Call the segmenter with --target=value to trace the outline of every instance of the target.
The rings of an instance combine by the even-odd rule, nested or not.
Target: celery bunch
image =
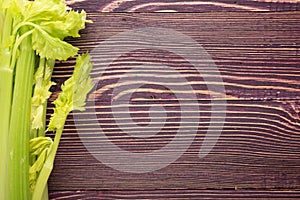
[[[33,1],[23,0],[0,0],[0,118],[0,199],[17,200],[35,199],[33,200],[47,199],[47,181],[53,167],[54,160],[67,115],[73,110],[83,110],[87,94],[93,87],[89,74],[92,66],[89,54],[78,56],[73,75],[62,85],[62,91],[54,102],[55,108],[47,129],[46,120],[46,109],[47,101],[51,94],[49,88],[55,84],[51,80],[55,60],[64,60],[76,55],[79,49],[62,40],[67,36],[79,37],[79,30],[84,29],[86,21],[86,12],[76,12],[67,7],[62,0],[37,0]],[[54,141],[44,134],[48,131],[55,131]]]

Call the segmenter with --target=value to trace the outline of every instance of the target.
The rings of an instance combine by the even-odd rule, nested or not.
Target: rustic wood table
[[[187,0],[183,1],[169,0],[160,1],[140,0],[70,0],[66,2],[73,8],[78,10],[85,9],[93,23],[87,25],[80,39],[69,39],[71,43],[81,48],[81,52],[91,51],[95,65],[92,75],[98,81],[93,92],[88,99],[87,110],[82,113],[74,113],[68,118],[57,155],[54,169],[49,182],[50,199],[300,199],[300,0],[214,0],[200,1]],[[57,63],[52,77],[58,84],[52,88],[54,92],[49,103],[49,107],[59,92],[61,83],[71,75],[75,60]],[[133,159],[130,155],[147,155],[152,152],[157,152],[177,138],[178,130],[183,133],[181,142],[166,149],[169,155],[177,158],[167,165],[154,170],[165,158],[163,153],[153,154],[153,162]],[[157,36],[149,37],[145,30],[166,30],[162,35],[170,33],[170,42],[161,39],[158,48],[150,48]],[[176,42],[179,36],[197,42],[207,54],[197,59],[196,51],[182,41]],[[225,87],[225,93],[214,101],[211,89]],[[210,146],[204,146],[209,129],[221,133],[217,138],[208,138]],[[97,145],[109,141],[120,149],[110,148],[107,152]],[[137,78],[130,78],[130,71],[137,65],[142,65],[143,70],[139,70]],[[127,105],[130,118],[126,115],[122,117],[115,108]],[[136,82],[143,81],[143,77],[152,79],[156,82],[146,82],[141,88],[134,88]],[[140,41],[134,34],[131,30],[143,30],[145,41]],[[198,155],[201,148],[208,149],[209,154],[200,158]],[[123,98],[124,103],[114,107],[114,98]],[[126,85],[118,96],[113,95],[114,89]],[[176,53],[179,49],[183,49],[190,60]],[[226,108],[226,117],[218,114],[218,108]],[[205,68],[205,63],[213,61],[215,69]],[[188,145],[185,151],[176,157],[179,150],[183,145]],[[195,68],[195,64],[204,66],[200,74]],[[115,60],[111,58],[118,49],[120,54]],[[192,91],[187,90],[177,85],[189,85]],[[222,122],[210,123],[212,116]],[[150,110],[159,111],[157,115],[150,116]],[[124,100],[126,94],[130,94],[129,103]],[[150,137],[133,137],[140,133]],[[182,76],[187,82],[180,82],[178,76]],[[160,110],[163,106],[166,115],[161,115]],[[102,65],[107,65],[106,69],[100,73]],[[183,116],[188,119],[185,123],[181,123]],[[125,81],[120,85],[118,81],[125,77]],[[190,92],[196,99],[189,99]],[[167,86],[173,83],[175,90]],[[135,45],[142,48],[130,48]],[[132,168],[125,162],[131,162]],[[214,105],[218,105],[216,109],[212,109]],[[120,38],[114,38],[118,33]],[[171,80],[167,85],[166,79]]]

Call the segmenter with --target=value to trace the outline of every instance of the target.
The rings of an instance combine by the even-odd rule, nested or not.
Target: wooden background
[[[203,82],[203,77],[195,71],[187,61],[169,52],[150,49],[136,50],[118,58],[103,75],[95,93],[96,99],[96,113],[99,121],[92,120],[92,102],[88,101],[87,110],[91,112],[75,113],[68,118],[55,163],[55,167],[49,181],[50,199],[300,199],[300,12],[300,0],[254,0],[180,1],[170,0],[158,1],[142,0],[138,1],[130,0],[71,0],[66,2],[74,9],[85,9],[94,23],[88,24],[80,39],[68,39],[71,43],[81,48],[83,52],[87,50],[91,51],[101,42],[120,32],[135,28],[148,27],[170,28],[187,35],[203,46],[210,55],[220,71],[226,91],[227,111],[224,127],[218,142],[209,155],[199,160],[197,155],[209,124],[211,103],[208,89]],[[160,82],[154,85],[146,85],[132,95],[131,101],[133,122],[143,126],[149,123],[149,108],[165,107],[168,119],[159,134],[147,139],[136,139],[122,132],[115,123],[111,108],[111,97],[113,88],[117,82],[132,66],[134,62],[144,63],[145,69],[144,76],[173,75],[167,71],[151,71],[150,67],[162,64],[170,66],[183,75],[194,89],[201,114],[196,138],[190,147],[176,162],[165,168],[150,173],[136,174],[121,172],[108,167],[97,160],[87,151],[76,132],[84,132],[88,138],[96,137],[100,127],[115,144],[130,152],[148,152],[162,147],[172,140],[178,130],[180,117],[178,101],[174,95],[185,91],[171,91]],[[72,74],[73,59],[57,64],[52,79],[58,83],[50,100],[49,107],[59,91],[59,87],[64,80]],[[84,123],[74,126],[74,115],[79,115],[85,119]],[[192,107],[185,111],[191,119],[196,117]],[[193,102],[189,99],[184,99],[183,103],[188,107]],[[191,127],[186,124],[181,128],[188,133]],[[95,63],[106,63],[108,59],[98,59]],[[129,123],[127,129],[134,132],[134,125]],[[112,42],[111,46],[117,48],[118,44]],[[93,71],[93,77],[97,78],[97,71]],[[145,128],[145,133],[153,130]],[[221,130],[218,125],[214,129]],[[48,115],[52,112],[49,108]]]

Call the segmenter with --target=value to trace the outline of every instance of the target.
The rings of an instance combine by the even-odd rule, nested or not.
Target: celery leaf
[[[60,39],[55,37],[51,37],[47,32],[39,30],[35,30],[32,34],[32,37],[33,49],[36,50],[40,57],[50,59],[66,60],[70,57],[74,56],[77,54],[78,48],[73,46],[70,44],[61,40]]]
[[[54,113],[52,115],[49,123],[48,130],[62,130],[67,116],[71,111],[76,110],[80,110],[80,111],[84,110],[85,103],[86,97],[93,87],[91,79],[89,75],[92,67],[92,63],[90,62],[91,56],[87,53],[77,57],[76,65],[72,76],[62,85],[62,91],[56,100],[53,102],[55,105]]]

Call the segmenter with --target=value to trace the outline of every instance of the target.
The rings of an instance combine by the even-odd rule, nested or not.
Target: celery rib
[[[79,31],[85,27],[86,15],[85,11],[79,12],[70,10],[64,2],[54,0],[26,1],[0,0],[0,109],[1,113],[0,118],[0,159],[2,164],[0,166],[0,200],[27,200],[31,199],[42,200],[48,200],[47,182],[53,167],[53,163],[63,129],[55,127],[56,134],[54,144],[51,140],[51,145],[41,148],[48,148],[39,150],[45,150],[43,156],[39,157],[39,152],[30,151],[33,147],[29,145],[32,138],[37,136],[45,138],[46,120],[47,101],[51,94],[49,91],[50,87],[55,84],[51,80],[55,59],[62,60],[66,60],[71,56],[75,56],[78,52],[78,48],[62,40],[67,36],[79,37]],[[71,87],[66,87],[66,91],[69,109],[73,108],[71,101],[73,94],[70,89]],[[35,69],[39,63],[42,71],[38,71],[34,84],[34,79]],[[81,89],[89,89],[88,85],[83,85]],[[74,108],[80,108],[82,102]],[[69,82],[75,84],[73,78]],[[86,95],[86,92],[82,91],[82,95]],[[36,190],[34,190],[36,181],[37,183]],[[77,100],[83,99],[78,96]],[[59,124],[64,123],[59,121]]]
[[[7,199],[7,174],[8,168],[7,164],[8,156],[8,132],[9,128],[11,103],[12,93],[12,88],[13,74],[11,70],[9,69],[4,69],[0,68],[0,109],[1,113],[0,118],[0,159],[3,164],[1,164],[0,169],[0,199]]]
[[[8,194],[7,181],[8,175],[7,173],[9,169],[7,161],[8,159],[8,136],[10,120],[10,114],[12,98],[13,82],[13,70],[9,69],[11,58],[11,53],[8,44],[12,30],[13,18],[12,14],[9,11],[5,10],[1,12],[1,21],[2,27],[1,25],[2,30],[0,30],[1,34],[0,40],[0,44],[2,52],[0,50],[0,109],[1,113],[0,118],[0,159],[2,163],[0,167],[0,199],[8,199]]]
[[[10,200],[18,200],[20,199],[25,200],[30,198],[29,185],[29,150],[30,128],[30,118],[31,104],[32,86],[35,62],[35,52],[30,48],[31,44],[31,38],[26,36],[20,45],[20,49],[21,53],[16,64],[15,72],[16,71],[14,87],[10,124],[9,135],[9,153],[10,157],[9,168],[9,191],[8,195]],[[28,31],[24,26],[23,32]]]
[[[23,35],[18,38],[14,45],[12,52],[12,61],[10,65],[10,69],[14,70],[15,65],[16,63],[17,51],[22,41],[34,32],[33,31],[32,29],[31,31],[29,31],[23,34]]]
[[[55,157],[58,147],[62,133],[62,130],[57,130],[55,134],[53,145],[41,171],[37,180],[36,185],[32,198],[32,200],[41,200],[45,189],[46,189],[48,179],[52,171]]]

